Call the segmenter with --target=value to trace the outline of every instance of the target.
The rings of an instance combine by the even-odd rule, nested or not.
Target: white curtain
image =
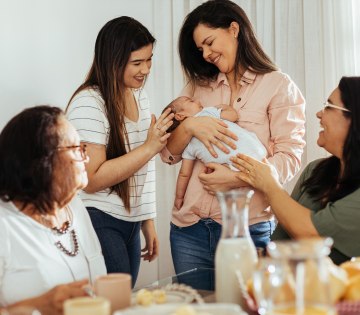
[[[278,64],[282,71],[290,75],[300,88],[307,100],[306,115],[306,138],[307,144],[303,157],[303,166],[314,159],[325,156],[325,151],[319,148],[316,144],[319,128],[319,123],[315,116],[316,112],[320,110],[324,101],[337,84],[341,77],[345,75],[360,75],[360,1],[355,0],[233,0],[245,10],[253,24],[259,39],[268,55]],[[177,43],[179,30],[186,14],[205,1],[197,0],[153,0],[154,33],[158,41],[155,55],[151,86],[154,97],[152,102],[158,113],[172,99],[176,97],[183,85],[183,79],[177,51]],[[176,180],[177,168],[168,166],[158,161],[158,226],[162,252],[159,262],[159,277],[168,276],[172,271],[172,265],[169,250],[169,224]],[[294,181],[288,187],[289,191],[293,185]]]
[[[190,0],[153,0],[153,32],[157,40],[156,46],[154,52],[154,61],[151,75],[146,89],[155,95],[151,98],[153,108],[158,117],[164,107],[174,98],[178,95],[184,84],[180,62],[177,51],[177,46],[178,34],[185,16],[189,12],[202,3],[202,1]],[[173,266],[170,252],[169,231],[171,216],[171,211],[174,198],[176,179],[179,167],[169,166],[163,163],[157,158],[157,214],[157,229],[160,242],[160,257],[158,261],[158,275],[160,279],[173,273]]]

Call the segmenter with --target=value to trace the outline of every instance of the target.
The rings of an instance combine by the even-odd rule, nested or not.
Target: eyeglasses
[[[80,162],[84,161],[88,159],[88,156],[86,150],[86,144],[79,144],[81,145],[65,146],[61,147],[57,147],[57,150],[60,151],[70,150],[74,150],[74,151],[77,156],[79,158],[74,160]]]
[[[323,103],[323,112],[328,108],[332,108],[347,112],[349,112],[350,114],[351,111],[343,107],[329,103],[328,101],[327,101]]]

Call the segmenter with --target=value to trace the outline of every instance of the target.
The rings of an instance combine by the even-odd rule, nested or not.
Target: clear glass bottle
[[[283,264],[287,268],[283,268],[283,276],[278,278],[285,280],[289,284],[287,287],[287,294],[282,295],[282,298],[273,299],[268,305],[267,315],[335,315],[336,311],[330,300],[329,281],[328,269],[326,260],[333,242],[331,238],[324,238],[318,237],[308,239],[281,241],[271,242],[268,246],[268,252],[273,259],[281,260]],[[272,281],[280,288],[281,281]],[[274,286],[271,291],[276,292],[276,288]],[[279,298],[279,294],[273,294],[275,295]]]
[[[215,285],[216,301],[224,303],[236,303],[246,309],[243,294],[246,290],[246,283],[252,275],[258,260],[256,249],[250,235],[248,225],[248,213],[250,200],[254,192],[248,189],[236,189],[224,193],[220,192],[217,195],[222,213],[222,234],[216,250],[215,261]]]

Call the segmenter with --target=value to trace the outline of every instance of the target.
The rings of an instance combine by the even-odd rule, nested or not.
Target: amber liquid
[[[318,306],[305,306],[303,310],[299,310],[297,309],[293,306],[285,306],[283,307],[279,307],[270,312],[269,315],[335,315],[338,313],[334,310],[335,309]]]

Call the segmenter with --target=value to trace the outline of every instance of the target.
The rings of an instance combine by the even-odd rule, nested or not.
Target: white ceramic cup
[[[69,299],[64,302],[64,315],[111,315],[111,310],[110,301],[104,298],[100,297],[90,298],[92,297],[76,297],[78,298]]]
[[[96,295],[110,300],[112,312],[119,309],[123,309],[129,307],[131,304],[131,294],[132,290],[131,285],[131,275],[126,273],[110,273],[110,274],[98,277],[95,281],[94,287]]]

